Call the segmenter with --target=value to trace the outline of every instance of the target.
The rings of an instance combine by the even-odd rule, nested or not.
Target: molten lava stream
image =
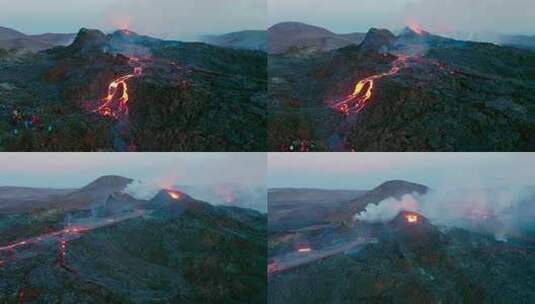
[[[107,95],[106,97],[98,101],[95,112],[96,112],[105,117],[119,119],[128,115],[128,104],[129,98],[127,80],[142,75],[142,66],[135,66],[132,74],[125,75],[114,80],[109,85]],[[129,61],[130,64],[138,63],[139,59],[132,57]]]
[[[409,56],[399,56],[393,63],[391,69],[385,73],[373,75],[357,82],[354,89],[354,92],[345,99],[339,102],[335,103],[334,108],[339,112],[343,114],[349,114],[353,110],[356,112],[360,112],[364,110],[369,103],[373,95],[373,91],[375,86],[375,81],[384,77],[396,75],[400,70],[402,65],[406,65]]]

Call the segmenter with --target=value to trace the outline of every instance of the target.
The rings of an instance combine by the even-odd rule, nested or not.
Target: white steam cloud
[[[372,223],[378,223],[387,222],[395,218],[401,210],[410,211],[418,211],[418,203],[416,200],[417,194],[408,195],[408,194],[403,196],[401,200],[398,200],[394,198],[389,198],[380,202],[379,204],[368,204],[365,210],[360,213],[356,214],[354,217],[355,220]]]
[[[136,199],[143,200],[148,200],[154,197],[162,188],[160,183],[152,182],[143,182],[138,180],[134,180],[134,181],[127,185],[127,187],[122,191]]]
[[[516,236],[535,232],[535,191],[525,188],[521,189],[503,188],[501,189],[445,189],[434,191],[422,196],[416,194],[406,195],[400,200],[390,198],[382,201],[378,204],[369,204],[364,211],[355,215],[354,220],[373,223],[389,222],[402,210],[417,212],[429,219],[434,224],[469,229],[493,234],[497,240],[505,241],[508,236]]]
[[[535,27],[535,19],[531,17],[535,9],[535,1],[529,0],[415,0],[407,5],[403,15],[406,23],[417,23],[427,30],[437,34],[450,35],[464,34],[480,36],[485,33],[510,34],[532,34]]]

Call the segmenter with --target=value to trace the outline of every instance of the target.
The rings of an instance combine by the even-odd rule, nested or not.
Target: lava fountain
[[[351,113],[352,111],[359,112],[363,111],[369,103],[372,97],[375,85],[375,81],[384,77],[391,76],[398,74],[401,68],[406,65],[409,57],[404,55],[397,58],[392,64],[391,69],[387,72],[379,74],[373,75],[357,82],[354,89],[354,92],[343,100],[334,104],[334,108],[339,112],[346,115]]]

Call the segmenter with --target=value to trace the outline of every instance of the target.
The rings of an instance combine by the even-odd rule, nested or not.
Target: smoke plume
[[[535,216],[535,191],[531,188],[494,188],[492,189],[443,189],[436,191],[430,191],[427,195],[420,196],[416,194],[406,195],[400,200],[390,198],[382,201],[377,204],[369,204],[364,211],[355,215],[353,219],[364,222],[377,223],[390,221],[402,210],[418,212],[427,218],[434,224],[468,229],[493,234],[497,240],[505,241],[510,236],[533,236],[535,231],[535,225],[533,220]]]
[[[162,188],[161,184],[156,182],[143,182],[138,180],[134,180],[134,181],[127,185],[123,192],[137,199],[142,200],[148,200],[154,197]]]
[[[404,210],[407,211],[418,211],[418,203],[416,200],[417,194],[413,194],[409,195],[408,194],[403,196],[401,200],[398,200],[394,198],[389,198],[382,201],[378,204],[369,204],[364,211],[355,215],[354,218],[356,220],[372,223],[381,223],[390,221],[398,215],[400,211]]]

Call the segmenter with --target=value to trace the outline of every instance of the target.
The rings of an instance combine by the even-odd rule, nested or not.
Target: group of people
[[[19,133],[19,128],[23,126],[23,127],[27,129],[34,128],[38,128],[43,129],[44,127],[41,122],[40,116],[34,115],[23,115],[21,111],[17,110],[13,110],[12,114],[10,118],[10,123],[13,128],[13,134],[16,135]],[[48,133],[52,131],[52,125],[48,125],[47,129]]]

